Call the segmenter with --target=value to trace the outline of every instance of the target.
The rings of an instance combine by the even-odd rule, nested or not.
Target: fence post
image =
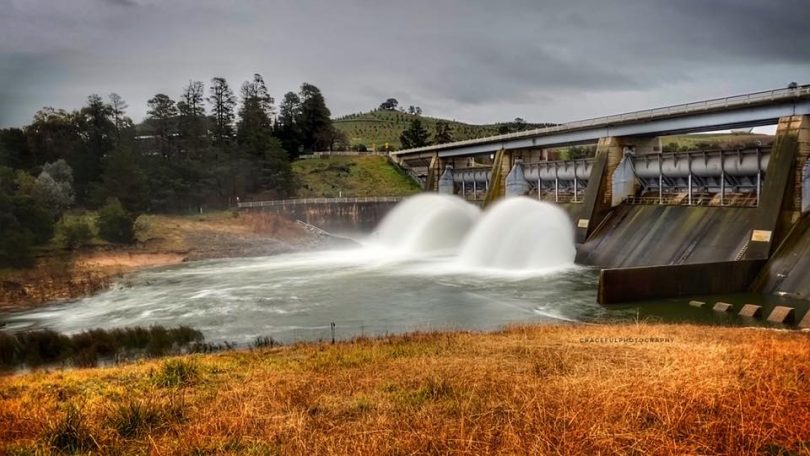
[[[335,322],[331,322],[331,343],[334,344],[335,344]]]

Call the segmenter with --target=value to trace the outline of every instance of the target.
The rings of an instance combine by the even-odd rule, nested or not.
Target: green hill
[[[333,121],[336,128],[343,132],[351,145],[364,144],[370,151],[373,147],[379,150],[387,143],[391,148],[400,149],[400,135],[410,124],[415,115],[398,111],[375,110],[371,112],[352,114],[338,118]],[[450,124],[454,141],[497,135],[502,127],[510,125],[506,123],[476,125],[425,116],[420,116],[421,120],[432,136],[437,122],[444,121]],[[542,124],[526,124],[526,128],[537,128]]]
[[[297,198],[315,197],[340,197],[405,196],[421,191],[419,185],[401,169],[382,156],[371,155],[367,156],[335,156],[294,161],[292,167],[298,181]]]

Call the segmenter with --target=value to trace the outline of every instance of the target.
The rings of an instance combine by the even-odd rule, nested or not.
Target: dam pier
[[[567,123],[534,130],[393,152],[391,157],[413,175],[419,175],[425,191],[453,194],[485,206],[505,196],[525,195],[561,206],[568,214],[576,233],[577,263],[601,268],[598,298],[601,304],[734,293],[754,293],[790,300],[790,313],[776,307],[763,312],[766,318],[775,312],[803,326],[810,326],[807,308],[810,299],[810,94],[810,84]],[[763,126],[777,125],[772,144],[755,143],[731,149],[715,150],[663,151],[661,136]],[[595,146],[594,156],[559,159],[549,149],[585,145]],[[729,311],[749,313],[750,309],[735,308]]]

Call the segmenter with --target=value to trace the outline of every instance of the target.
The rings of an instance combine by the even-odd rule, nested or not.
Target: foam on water
[[[381,222],[372,239],[380,245],[402,253],[419,253],[455,250],[464,236],[478,220],[481,212],[479,208],[456,196],[431,193],[423,193],[405,199],[392,209]]]
[[[564,210],[552,204],[524,197],[514,197],[501,200],[485,212],[481,219],[467,236],[461,246],[458,259],[461,264],[472,269],[478,268],[490,270],[547,271],[573,266],[576,253],[573,227],[570,219]]]

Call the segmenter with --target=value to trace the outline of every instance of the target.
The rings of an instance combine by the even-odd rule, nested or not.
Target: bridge
[[[571,216],[578,245],[577,263],[604,268],[600,296],[605,302],[706,293],[733,292],[751,290],[810,301],[810,259],[797,261],[810,253],[810,84],[583,120],[521,132],[397,151],[391,156],[412,175],[421,176],[425,190],[453,194],[487,205],[505,195],[526,195],[561,205]],[[725,150],[663,151],[660,136],[769,125],[778,125],[772,144],[750,144]],[[570,160],[557,160],[548,149],[585,144],[596,145],[591,156]],[[687,281],[671,279],[685,274],[695,279]]]

